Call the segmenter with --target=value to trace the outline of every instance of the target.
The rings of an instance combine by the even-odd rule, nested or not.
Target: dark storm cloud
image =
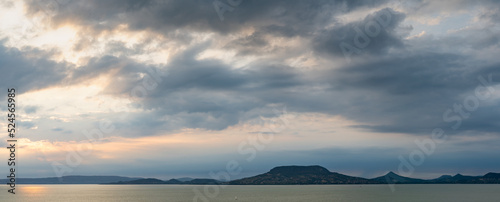
[[[382,55],[391,47],[403,47],[403,41],[401,33],[397,33],[396,29],[406,16],[403,13],[397,12],[389,8],[385,8],[367,16],[363,20],[350,23],[343,25],[336,26],[331,29],[323,30],[319,35],[314,37],[313,44],[318,53],[326,53],[343,57],[350,57],[368,54]]]
[[[329,74],[324,73],[330,78],[333,91],[357,92],[355,96],[345,98],[351,100],[356,100],[356,110],[349,110],[342,112],[343,116],[362,122],[376,124],[374,125],[361,125],[357,127],[370,129],[381,132],[395,132],[415,134],[428,134],[435,127],[449,128],[455,123],[443,120],[443,113],[449,109],[454,109],[454,104],[463,104],[465,96],[475,96],[475,88],[483,84],[478,79],[478,75],[487,78],[488,74],[492,74],[493,83],[487,85],[496,85],[498,81],[498,71],[492,71],[490,66],[477,66],[469,61],[471,59],[461,55],[447,54],[439,54],[430,52],[418,54],[400,54],[359,65],[354,65],[333,71]],[[473,116],[465,120],[459,131],[472,130],[486,131],[485,125],[495,126],[499,119],[491,117],[480,120],[482,110],[491,110],[499,105],[492,106],[482,106],[481,110],[471,112]],[[489,132],[495,132],[493,127],[488,127]],[[458,132],[451,129],[453,133]]]
[[[58,1],[35,1],[27,0],[29,13],[34,14],[41,12],[49,14],[56,25],[70,22],[90,27],[97,31],[113,29],[120,24],[127,24],[131,30],[153,30],[163,33],[181,28],[185,28],[197,31],[213,31],[226,34],[248,26],[273,26],[287,26],[288,31],[303,33],[307,32],[316,23],[323,23],[329,20],[335,12],[348,12],[363,7],[380,5],[386,0],[326,1],[313,1],[297,0],[289,1],[285,0],[271,1],[245,0],[241,5],[236,6],[232,12],[227,11],[224,15],[224,21],[220,20],[212,1],[206,0],[184,1],[155,1],[151,0],[135,1],[124,1],[116,0],[100,1],[96,0],[83,2],[70,0]],[[286,35],[293,35],[296,33],[286,33]],[[227,1],[221,1],[227,5]]]
[[[271,95],[275,92],[303,85],[300,75],[295,70],[285,66],[259,64],[249,68],[235,69],[217,60],[198,60],[194,58],[207,44],[190,49],[178,56],[166,66],[161,68],[167,70],[167,75],[159,85],[145,97],[139,100],[142,108],[154,111],[145,118],[141,116],[128,120],[136,125],[145,125],[152,130],[161,129],[170,130],[184,128],[202,128],[214,130],[222,130],[243,120],[247,120],[262,115],[267,116],[273,113],[267,112],[259,113],[252,111],[265,106],[270,103],[257,95],[267,92]],[[134,79],[126,75],[135,75],[144,69],[124,68],[113,76],[112,85],[107,86],[106,93],[117,94],[124,96],[131,96],[130,93],[134,87],[141,84],[141,79]],[[124,67],[135,66],[129,64]]]
[[[284,66],[276,66],[270,65],[264,66],[260,66],[243,70],[241,69],[232,69],[218,61],[203,60],[203,61],[190,60],[179,63],[173,63],[169,69],[169,75],[173,78],[166,81],[162,86],[172,89],[188,89],[193,88],[200,89],[230,91],[236,91],[245,90],[254,91],[281,88],[292,87],[300,84],[299,76],[295,74],[291,68]]]
[[[395,95],[404,94],[415,94],[452,91],[463,90],[467,87],[471,88],[474,87],[471,80],[461,80],[464,73],[470,72],[465,65],[466,59],[459,55],[428,52],[429,53],[409,54],[395,54],[390,57],[383,57],[361,64],[347,66],[339,70],[334,70],[329,76],[334,76],[340,74],[334,82],[334,84],[344,88],[361,88],[378,92]]]
[[[382,5],[387,0],[364,0],[348,1],[344,0],[330,1],[281,0],[271,1],[245,0],[231,12],[227,11],[224,14],[224,21],[221,21],[212,1],[208,0],[184,1],[155,1],[151,0],[137,1],[118,1],[114,0],[104,1],[89,1],[83,2],[70,0],[58,1],[51,0],[39,1],[27,0],[28,8],[28,14],[34,16],[40,14],[46,16],[51,20],[50,25],[61,26],[68,23],[83,26],[85,30],[81,34],[81,42],[75,46],[75,50],[80,50],[87,43],[94,40],[92,37],[97,35],[103,31],[113,30],[122,25],[126,25],[129,30],[146,30],[161,34],[169,38],[180,42],[189,43],[189,39],[182,40],[175,33],[182,29],[186,33],[181,35],[189,38],[189,32],[214,32],[223,35],[235,34],[244,29],[251,29],[255,31],[249,36],[242,36],[228,43],[225,48],[236,50],[239,55],[260,54],[269,44],[267,36],[286,37],[300,36],[305,37],[315,35],[318,30],[336,21],[336,15],[350,12],[356,9]],[[125,48],[120,51],[116,46],[120,44],[109,44],[109,48],[116,52],[131,52]],[[273,52],[275,49],[267,49],[266,52]]]

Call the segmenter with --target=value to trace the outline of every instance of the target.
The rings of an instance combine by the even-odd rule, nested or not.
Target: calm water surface
[[[172,185],[18,185],[16,196],[7,192],[7,185],[0,193],[0,201],[30,201],[57,202],[104,201],[164,201],[181,202],[192,201],[195,196],[194,188],[203,193],[206,188],[213,198],[205,195],[209,201],[267,201],[271,202],[308,201],[411,201],[500,201],[500,185],[396,185],[393,193],[388,185],[300,185],[278,186],[227,186],[223,188],[216,186]]]

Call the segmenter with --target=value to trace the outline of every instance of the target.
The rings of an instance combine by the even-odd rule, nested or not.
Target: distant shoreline
[[[495,173],[491,172],[481,176],[466,176],[459,174],[453,176],[449,175],[443,175],[439,178],[426,180],[414,178],[405,177],[392,172],[387,173],[386,175],[370,179],[366,178],[350,176],[330,171],[323,167],[315,165],[316,166],[281,166],[273,168],[269,172],[254,176],[225,182],[214,179],[192,178],[183,178],[166,180],[166,181],[154,178],[136,178],[117,176],[64,176],[60,178],[55,177],[41,178],[20,178],[16,179],[16,184],[51,184],[55,185],[62,184],[125,185],[369,185],[392,184],[500,184],[500,173]],[[8,183],[8,179],[2,179],[0,182],[5,184]]]

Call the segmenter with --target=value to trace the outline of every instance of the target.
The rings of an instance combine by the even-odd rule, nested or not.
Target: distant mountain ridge
[[[188,178],[172,179],[165,181],[153,178],[137,178],[117,176],[82,176],[77,175],[73,176],[54,177],[38,178],[17,178],[16,181],[17,184],[216,184],[223,183],[216,180],[210,179],[200,179]],[[8,181],[8,179],[0,179],[0,183],[6,184]]]
[[[16,181],[17,184],[98,184],[115,182],[120,181],[128,181],[137,180],[143,178],[136,178],[116,176],[83,176],[75,175],[73,176],[52,177],[40,178],[17,178]],[[0,179],[0,183],[7,183],[8,179]]]
[[[443,175],[438,178],[434,179],[426,180],[422,179],[410,178],[398,175],[392,172],[387,173],[389,174],[372,179],[384,184],[388,183],[393,184],[500,184],[500,173],[489,173],[483,176],[466,176],[459,174],[453,176],[449,175]]]
[[[459,174],[454,176],[448,175],[444,175],[438,178],[429,180],[405,177],[397,174],[392,171],[383,176],[370,179],[345,175],[330,171],[323,167],[316,165],[314,166],[281,166],[273,168],[269,172],[251,177],[231,181],[227,184],[236,185],[284,185],[307,184],[500,184],[500,173],[489,173],[483,176],[466,176]]]
[[[247,185],[293,185],[316,184],[500,184],[500,173],[495,173],[491,172],[481,176],[466,176],[459,174],[453,176],[449,175],[443,175],[438,178],[427,180],[407,177],[399,175],[391,171],[382,176],[370,179],[345,175],[336,172],[332,172],[325,168],[317,165],[311,166],[280,166],[273,168],[268,172],[256,176],[239,179],[227,182],[223,182],[212,179],[197,179],[185,177],[177,179],[163,180],[152,178],[136,178],[116,176],[64,176],[59,178],[55,177],[39,178],[17,178],[15,183],[22,184],[193,184],[197,185],[212,184]],[[8,179],[0,179],[0,183],[7,183]]]

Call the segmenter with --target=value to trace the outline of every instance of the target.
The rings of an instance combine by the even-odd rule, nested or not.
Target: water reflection
[[[18,187],[18,192],[21,192],[27,194],[39,194],[45,192],[47,188],[43,186],[32,186],[34,185],[22,186],[22,185]]]

